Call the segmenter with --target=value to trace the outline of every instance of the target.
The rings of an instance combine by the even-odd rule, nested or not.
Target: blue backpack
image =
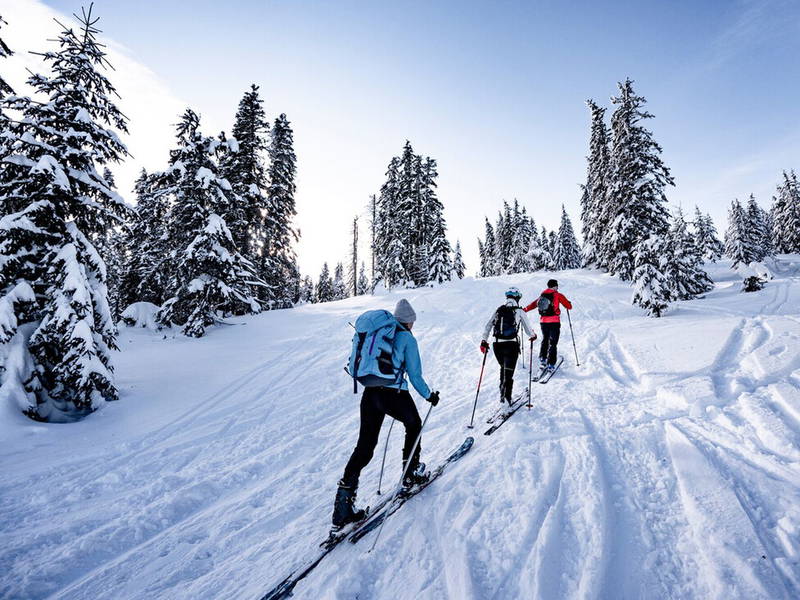
[[[347,370],[353,379],[354,393],[357,393],[357,383],[361,383],[365,387],[374,387],[392,385],[402,380],[402,371],[396,372],[392,361],[393,347],[397,331],[402,328],[390,311],[382,310],[370,310],[359,316],[354,327],[356,331],[352,340],[352,347]]]

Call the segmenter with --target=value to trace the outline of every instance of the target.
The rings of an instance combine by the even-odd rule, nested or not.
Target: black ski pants
[[[414,444],[420,432],[422,424],[416,405],[408,391],[384,387],[369,387],[364,389],[361,400],[360,411],[360,427],[358,441],[345,468],[342,483],[356,489],[361,471],[371,460],[377,443],[384,418],[386,414],[404,424],[405,430],[405,443],[403,449],[403,465],[405,466]],[[412,472],[418,466],[421,447],[421,439],[410,464],[408,472]]]
[[[494,342],[493,349],[496,358],[500,366],[500,397],[510,402],[513,389],[513,377],[520,350],[519,342],[515,341],[507,341],[505,342]]]
[[[560,335],[561,322],[549,323],[541,322],[542,339],[539,356],[541,360],[546,360],[549,365],[555,365],[557,357],[557,346]]]

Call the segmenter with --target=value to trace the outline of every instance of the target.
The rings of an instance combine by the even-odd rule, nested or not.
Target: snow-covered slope
[[[522,410],[490,438],[477,427],[473,451],[387,522],[376,552],[366,554],[369,543],[340,545],[295,591],[297,598],[500,598],[798,598],[800,587],[800,256],[781,257],[777,278],[759,293],[743,294],[727,263],[710,266],[718,287],[704,299],[676,304],[663,319],[647,319],[629,303],[631,288],[605,275],[584,271],[559,272],[562,290],[576,304],[572,314],[581,366],[576,367],[567,325],[562,331],[563,368],[547,386],[533,385],[533,411]],[[297,566],[327,532],[335,486],[358,433],[358,399],[342,369],[349,349],[350,322],[365,308],[392,307],[399,297],[406,296],[418,311],[416,330],[429,383],[442,394],[442,403],[433,410],[423,442],[423,459],[433,465],[464,440],[480,366],[479,332],[508,285],[517,285],[529,301],[544,287],[545,274],[455,282],[435,289],[413,290],[268,313],[213,330],[203,340],[169,337],[141,328],[123,328],[117,364],[122,399],[75,425],[39,425],[3,405],[0,445],[0,598],[258,598]],[[497,368],[490,358],[476,419],[480,424],[497,403]],[[374,501],[380,456],[361,475],[360,503]],[[391,480],[399,476],[402,433],[394,428],[387,463]],[[527,371],[517,369],[517,390],[527,381]]]

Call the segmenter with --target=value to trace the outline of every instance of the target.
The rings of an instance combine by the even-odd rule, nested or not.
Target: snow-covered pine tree
[[[488,277],[487,269],[487,265],[485,248],[483,240],[477,238],[479,258],[479,264],[478,277]]]
[[[695,218],[693,223],[695,236],[694,243],[703,258],[715,262],[722,257],[724,250],[722,243],[718,238],[717,232],[712,219],[709,215],[704,216],[696,205],[695,214]]]
[[[747,265],[756,260],[758,255],[750,229],[750,224],[746,213],[737,199],[732,202],[728,215],[729,223],[725,236],[725,251],[727,256],[733,261],[732,268],[736,269],[740,264]]]
[[[632,303],[641,307],[651,316],[660,317],[669,304],[671,294],[669,278],[664,274],[665,260],[668,254],[664,237],[654,235],[638,243],[635,254],[635,267],[633,273],[633,282],[634,290],[632,298]]]
[[[609,131],[604,119],[606,109],[600,107],[592,100],[586,100],[591,113],[591,125],[586,184],[582,188],[581,205],[582,209],[581,216],[584,245],[584,265],[606,268],[609,259],[602,253],[603,245],[602,241],[607,233],[610,216],[607,190],[610,170],[609,141]]]
[[[377,195],[371,194],[368,208],[369,214],[370,240],[371,267],[370,274],[373,283],[376,276],[376,260],[377,250],[376,246],[377,238],[377,232],[379,228],[378,217],[378,212]]]
[[[453,262],[453,268],[452,275],[451,279],[463,279],[466,271],[466,267],[464,263],[459,239],[456,242],[454,259]]]
[[[533,229],[529,244],[527,259],[527,263],[530,271],[534,271],[548,269],[552,263],[552,258],[547,248],[542,245],[541,240],[537,232]]]
[[[498,261],[498,255],[495,237],[495,231],[487,217],[485,220],[485,231],[484,250],[486,266],[485,270],[486,276],[494,276],[500,274],[497,269]]]
[[[774,249],[779,253],[800,253],[800,184],[794,170],[789,174],[783,171],[783,181],[777,188],[777,194],[774,198],[771,213],[773,228],[773,235]]]
[[[7,94],[15,94],[13,89],[0,75],[0,100]],[[13,55],[13,52],[4,41],[0,37],[0,58],[5,58]],[[0,15],[0,26],[9,24]]]
[[[172,247],[167,271],[170,275],[168,290],[170,297],[163,305],[157,317],[161,325],[180,325],[189,337],[201,337],[208,326],[231,314],[259,313],[261,307],[256,298],[256,289],[264,285],[258,278],[257,267],[238,252],[229,229],[221,215],[229,213],[234,194],[229,183],[221,176],[216,158],[220,149],[228,145],[201,134],[199,116],[188,108],[177,127],[178,148],[171,152],[169,169],[158,177],[158,181],[149,192],[169,197],[172,205],[168,218],[167,234]]]
[[[261,261],[260,255],[268,244],[268,224],[266,219],[270,208],[267,194],[268,183],[264,157],[268,149],[268,137],[270,128],[259,92],[259,86],[252,84],[239,103],[234,122],[232,133],[232,152],[228,153],[220,165],[222,176],[230,183],[235,196],[229,213],[224,216],[240,254],[256,265]]]
[[[434,218],[433,227],[428,257],[430,268],[429,266],[428,282],[441,283],[451,280],[453,268],[453,262],[451,258],[452,249],[446,235],[446,225],[445,225],[443,216],[440,211]]]
[[[364,295],[370,293],[370,282],[366,274],[366,268],[365,263],[366,262],[362,261],[357,283],[357,288],[356,295]]]
[[[552,258],[553,263],[552,268],[555,268],[555,255],[558,241],[558,237],[556,231],[549,231],[548,234],[548,241],[547,246]]]
[[[350,250],[350,258],[348,262],[347,285],[348,295],[353,296],[359,295],[358,286],[358,215],[353,220],[351,232],[352,236]]]
[[[293,133],[289,122],[285,114],[281,114],[274,122],[269,153],[270,158],[266,239],[267,247],[262,256],[263,277],[268,285],[267,303],[273,308],[281,308],[290,307],[297,299],[299,276],[293,244],[300,238],[292,223],[296,213],[294,194],[295,194],[296,158],[293,147]]]
[[[121,305],[121,283],[124,271],[124,266],[127,261],[126,241],[128,233],[136,214],[133,208],[125,204],[120,223],[107,229],[103,235],[99,235],[93,242],[98,253],[106,264],[107,276],[108,299],[113,321],[118,322],[122,310],[126,307]],[[117,190],[113,172],[106,166],[103,173],[103,178],[110,189]]]
[[[642,125],[642,121],[654,116],[643,109],[646,99],[634,93],[631,80],[627,79],[619,85],[620,95],[611,99],[617,107],[610,121],[613,137],[610,155],[610,178],[606,202],[610,202],[614,217],[609,223],[603,245],[603,255],[610,258],[609,271],[626,281],[631,279],[634,267],[634,253],[640,241],[653,235],[666,236],[668,229],[665,189],[667,185],[674,185],[673,179],[660,157],[662,149],[655,141],[651,132]]]
[[[560,270],[577,268],[581,267],[582,257],[581,249],[574,234],[570,219],[566,212],[564,205],[562,203],[562,214],[561,221],[555,245],[555,251],[553,259],[556,270]]]
[[[299,302],[304,304],[314,302],[314,285],[312,280],[310,276],[305,276],[302,280],[300,286],[299,298]]]
[[[702,254],[689,233],[682,211],[679,207],[674,215],[671,228],[666,241],[666,258],[663,262],[664,266],[663,272],[666,276],[669,284],[671,300],[688,300],[713,289],[713,283],[702,267]]]
[[[375,265],[375,272],[373,276],[373,285],[382,282],[387,289],[399,283],[392,278],[396,275],[397,268],[391,271],[396,274],[390,277],[389,270],[389,249],[397,247],[396,240],[402,250],[402,241],[395,239],[398,237],[399,223],[396,206],[399,189],[400,172],[400,157],[392,157],[386,170],[386,180],[381,187],[378,197],[375,203],[375,215],[373,219],[374,237],[373,244],[373,254]],[[393,261],[398,257],[393,257]]]
[[[771,233],[768,229],[768,223],[763,210],[758,205],[753,194],[750,194],[747,207],[747,217],[749,234],[751,239],[754,252],[754,260],[761,261],[766,256],[771,255]]]
[[[346,298],[349,296],[348,289],[345,282],[343,262],[338,262],[335,268],[333,282],[333,299],[338,300]]]
[[[321,272],[315,291],[315,302],[319,303],[322,302],[328,302],[334,299],[334,290],[333,281],[331,278],[327,262],[324,262]]]
[[[18,381],[14,395],[22,410],[34,420],[71,421],[98,408],[104,401],[117,399],[110,351],[115,348],[116,332],[108,305],[105,265],[88,238],[103,235],[124,213],[124,203],[98,172],[96,168],[121,161],[128,153],[116,132],[127,133],[126,119],[113,102],[116,90],[101,70],[109,67],[102,45],[97,42],[97,20],[88,9],[78,17],[79,30],[64,27],[57,39],[58,50],[40,54],[51,75],[34,74],[27,80],[39,98],[9,96],[3,99],[3,108],[21,112],[21,119],[4,122],[2,168],[0,172],[0,291],[1,357],[17,354],[23,367],[3,376]]]

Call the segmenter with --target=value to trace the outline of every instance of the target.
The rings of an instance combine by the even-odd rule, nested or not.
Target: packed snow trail
[[[631,288],[601,273],[578,270],[558,273],[562,289],[576,307],[571,312],[581,367],[576,367],[565,323],[558,349],[566,361],[548,385],[532,387],[532,410],[521,410],[492,436],[477,435],[472,451],[388,521],[376,551],[367,556],[363,545],[342,544],[294,589],[296,598],[800,598],[800,256],[781,256],[776,277],[759,293],[743,294],[727,262],[709,266],[717,287],[704,299],[674,304],[663,319],[648,319],[630,304]],[[214,328],[200,340],[123,327],[116,364],[122,399],[75,425],[46,425],[30,422],[5,401],[0,436],[0,598],[259,598],[312,554],[329,528],[335,486],[358,434],[358,399],[342,369],[350,347],[350,322],[365,309],[392,308],[399,297],[408,297],[419,315],[415,328],[427,380],[443,394],[422,437],[422,459],[436,465],[466,436],[480,366],[479,333],[509,284],[521,288],[526,300],[538,296],[549,273],[453,282],[437,288],[401,291],[237,319],[241,326]],[[475,421],[481,423],[498,407],[498,367],[489,357]],[[381,461],[377,455],[361,477],[359,504],[372,504]],[[399,479],[402,429],[394,428],[389,446],[386,480]],[[529,374],[518,365],[515,390],[524,390]]]

